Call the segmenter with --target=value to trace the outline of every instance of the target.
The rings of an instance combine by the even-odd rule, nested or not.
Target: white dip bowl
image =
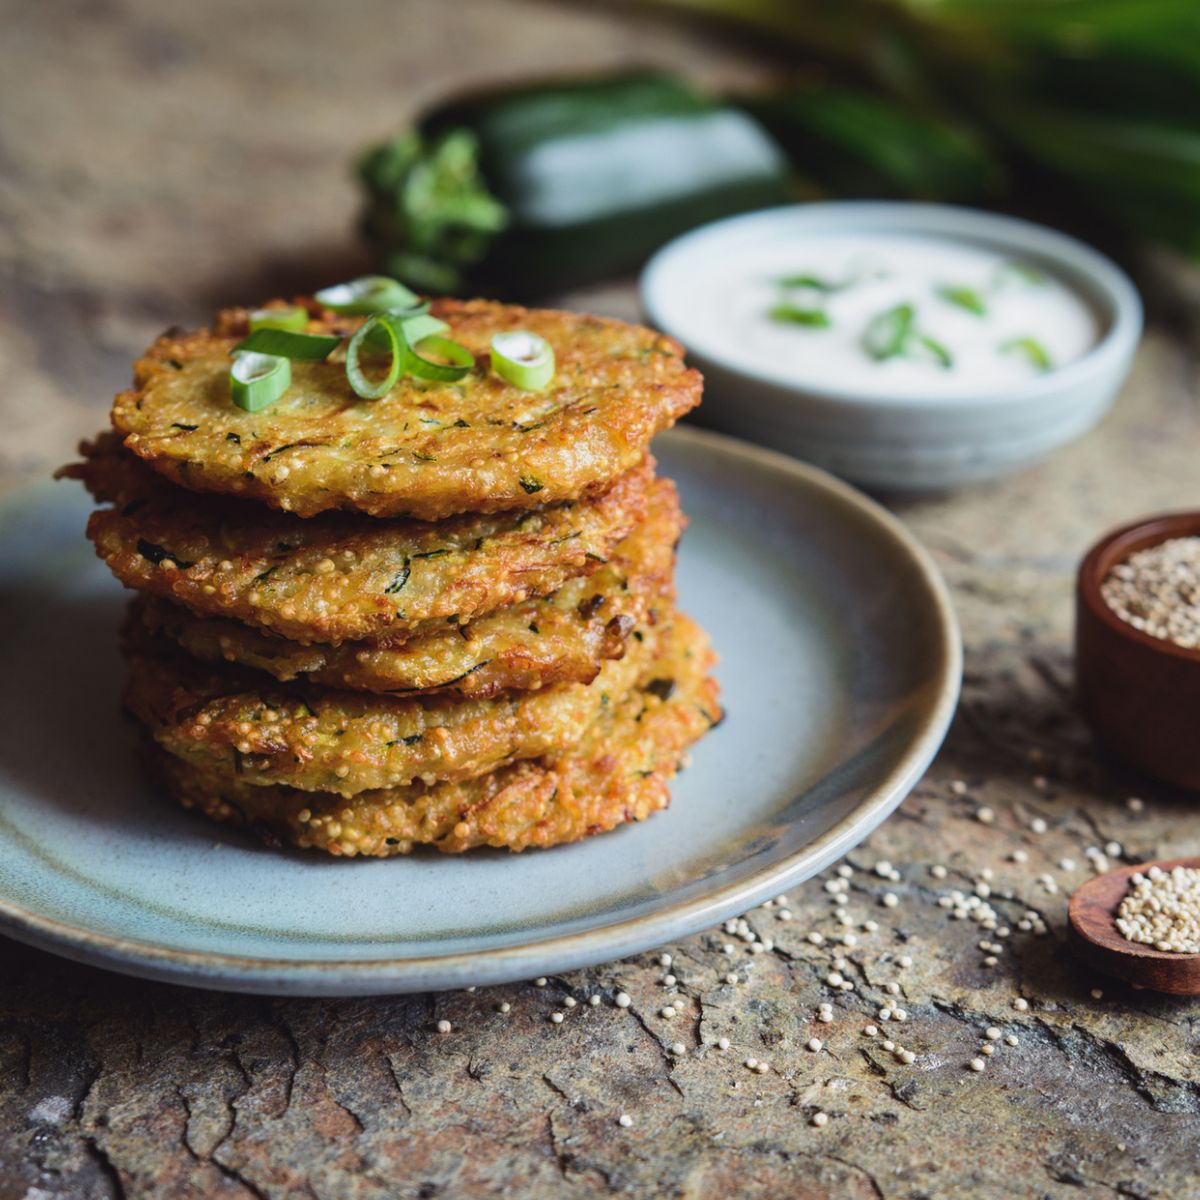
[[[1021,220],[964,208],[901,202],[837,202],[788,206],[715,222],[672,241],[651,259],[641,277],[641,298],[649,321],[682,343],[707,380],[700,419],[705,424],[797,456],[857,482],[880,488],[915,490],[939,489],[1001,476],[1031,464],[1092,428],[1109,408],[1126,377],[1142,328],[1142,307],[1136,290],[1126,275],[1106,257],[1073,238]],[[787,358],[767,353],[737,332],[737,280],[738,263],[775,264],[784,275],[832,244],[854,244],[860,237],[864,251],[897,236],[987,253],[1034,269],[1073,299],[1094,324],[1094,336],[1076,357],[1048,369],[1015,376],[1009,362],[962,379],[927,364],[929,387],[924,391],[911,363],[884,371],[863,352],[864,368],[837,375],[838,350],[821,330],[800,328],[766,333],[768,337],[792,336],[804,350]],[[761,269],[750,280],[742,273],[743,286],[762,288]],[[962,313],[941,316],[964,329]]]

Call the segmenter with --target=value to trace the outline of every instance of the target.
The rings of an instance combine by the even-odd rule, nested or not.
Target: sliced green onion
[[[536,391],[544,389],[554,377],[556,366],[554,350],[544,338],[528,331],[517,330],[494,334],[491,343],[491,367],[501,379],[523,390]]]
[[[854,281],[839,282],[809,273],[802,273],[779,277],[776,281],[781,287],[791,289],[809,289],[828,294],[834,293],[850,285]]]
[[[960,285],[941,285],[936,290],[936,294],[945,301],[978,316],[985,316],[987,311],[986,302],[979,291],[968,286]]]
[[[245,411],[257,412],[267,407],[282,396],[291,383],[291,364],[287,358],[252,352],[242,352],[235,355],[230,371],[230,393],[234,404]]]
[[[804,308],[787,303],[781,303],[771,308],[767,314],[768,318],[776,323],[793,324],[813,328],[829,328],[832,324],[827,312],[818,308]]]
[[[315,293],[315,300],[326,308],[340,314],[373,314],[384,310],[412,309],[421,303],[419,297],[397,280],[386,276],[364,276],[349,282],[330,286]]]
[[[303,330],[308,320],[308,313],[303,307],[297,306],[254,309],[249,315],[249,328],[251,332],[261,329],[274,329],[297,332]]]
[[[450,328],[448,324],[426,313],[407,316],[397,313],[382,313],[378,315],[402,336],[406,347],[410,347],[427,337],[446,332]],[[388,352],[389,344],[385,335],[377,330],[373,330],[364,341],[367,349],[384,353]]]
[[[429,335],[409,347],[405,368],[408,374],[420,379],[441,382],[451,382],[463,378],[475,365],[474,356],[467,348],[449,338],[438,335]],[[435,361],[424,356],[422,350],[436,355],[447,362]]]
[[[274,328],[261,328],[256,330],[234,348],[233,353],[252,352],[282,357],[298,361],[323,361],[343,340],[337,335],[315,335]]]
[[[1044,274],[1038,269],[1027,263],[1016,260],[1010,260],[1001,264],[995,271],[992,284],[993,288],[1002,288],[1010,284],[1017,283],[1029,287],[1043,287],[1046,281]]]
[[[953,366],[953,359],[948,349],[941,342],[926,334],[917,334],[911,344],[918,348],[918,353],[913,354],[910,348],[909,357],[930,357],[946,370]]]
[[[348,381],[355,394],[364,399],[374,400],[386,395],[396,383],[406,362],[408,350],[402,335],[387,319],[386,314],[376,314],[363,323],[353,336],[347,346],[345,368]],[[360,364],[360,354],[363,349],[377,345],[381,342],[387,346],[390,357],[388,368],[382,379],[374,383],[367,377]]]
[[[862,337],[862,346],[869,356],[879,362],[903,355],[913,332],[915,317],[915,307],[910,303],[902,303],[880,313],[870,321]]]
[[[1042,343],[1031,337],[1020,337],[1001,344],[998,349],[1003,353],[1018,353],[1023,355],[1039,370],[1043,372],[1051,370],[1053,366],[1052,358]]]
[[[428,337],[445,333],[450,327],[447,323],[426,313],[409,316],[389,312],[387,319],[394,327],[398,325],[408,345],[412,346]]]

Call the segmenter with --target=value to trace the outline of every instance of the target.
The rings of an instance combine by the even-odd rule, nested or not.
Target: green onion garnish
[[[780,303],[771,308],[767,314],[770,320],[780,323],[797,325],[813,328],[829,328],[832,323],[827,313],[820,308],[804,308],[787,303]]]
[[[249,315],[249,328],[251,332],[261,329],[276,329],[290,331],[303,331],[308,320],[308,313],[303,307],[297,306],[254,309]]]
[[[936,294],[945,301],[978,316],[985,316],[987,311],[986,302],[978,290],[967,286],[959,285],[941,285],[936,290]]]
[[[373,314],[381,311],[392,310],[412,309],[421,303],[419,297],[397,280],[386,276],[365,276],[346,283],[330,286],[315,293],[315,300],[324,307],[340,314]]]
[[[924,351],[924,356],[930,357],[942,367],[947,369],[953,366],[953,359],[950,353],[943,343],[926,334],[916,334],[914,341],[910,344],[909,357],[919,357],[923,356],[919,351]],[[912,354],[911,345],[919,348],[918,354]]]
[[[1024,355],[1038,370],[1043,372],[1051,370],[1053,366],[1052,358],[1042,343],[1031,337],[1019,337],[1004,343],[999,346],[1000,353],[1018,353]]]
[[[880,313],[870,321],[862,337],[862,347],[875,361],[883,361],[903,355],[914,330],[915,308],[911,303],[902,303]]]
[[[850,286],[853,280],[839,282],[809,273],[802,273],[779,277],[776,281],[782,288],[797,289],[809,289],[828,294],[836,292]]]
[[[915,359],[930,358],[944,368],[952,367],[953,359],[949,351],[941,342],[917,329],[915,324],[916,310],[912,303],[902,303],[877,315],[868,325],[862,337],[862,345],[868,354],[878,362],[901,356]]]
[[[243,352],[236,354],[230,370],[230,392],[234,404],[247,412],[257,412],[265,408],[281,397],[291,384],[291,365],[287,358],[254,352]]]
[[[554,377],[556,366],[554,350],[544,338],[528,331],[514,330],[494,335],[491,342],[491,358],[492,368],[500,378],[522,390],[536,391],[544,389]]]
[[[363,323],[353,336],[347,346],[345,367],[346,375],[352,389],[360,398],[372,400],[380,398],[390,391],[399,378],[408,354],[408,347],[399,329],[387,319],[387,314],[376,314]],[[388,368],[382,379],[374,383],[369,380],[360,364],[360,353],[365,348],[371,348],[382,344],[387,347],[387,351],[390,356]]]
[[[411,316],[391,312],[375,314],[380,317],[401,336],[405,348],[414,345],[425,337],[446,332],[449,328],[448,324],[425,313],[421,313]],[[390,345],[385,332],[376,326],[371,329],[365,337],[363,344],[365,349],[374,353],[385,354],[390,353]]]
[[[1019,283],[1029,287],[1042,287],[1046,281],[1044,274],[1039,270],[1031,265],[1017,260],[1010,260],[1000,265],[995,271],[992,284],[993,288],[1000,288],[1012,283]]]
[[[409,346],[405,367],[408,373],[419,379],[441,382],[451,382],[463,378],[475,365],[474,355],[465,347],[451,339],[437,334],[423,337],[416,345]],[[438,361],[423,356],[421,350],[449,361]],[[404,328],[405,337],[408,331]]]
[[[258,328],[234,348],[233,353],[250,352],[276,356],[299,361],[323,361],[343,340],[337,335],[316,335],[275,328]]]

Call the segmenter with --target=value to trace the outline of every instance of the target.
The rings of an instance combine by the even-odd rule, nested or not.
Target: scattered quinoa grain
[[[436,1027],[438,1032],[444,1034],[452,1031],[452,1026],[451,1022],[445,1019],[441,1019],[437,1023]]]
[[[971,1070],[977,1072],[983,1072],[986,1066],[986,1060],[980,1057],[972,1059],[968,1065]]]
[[[811,1124],[816,1127],[820,1128],[828,1124],[829,1119],[828,1114],[822,1111],[815,1112],[811,1119]]]
[[[618,1118],[618,1124],[624,1128],[628,1128],[632,1126],[633,1122],[632,1118],[628,1115],[623,1113]]]
[[[614,998],[614,1002],[617,1007],[622,1009],[630,1007],[631,1003],[631,998],[625,991],[619,991]]]

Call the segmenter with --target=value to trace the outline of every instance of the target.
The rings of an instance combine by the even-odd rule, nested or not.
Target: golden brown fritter
[[[392,647],[365,642],[303,646],[232,620],[197,617],[183,607],[156,600],[138,604],[140,615],[149,630],[169,636],[193,657],[211,663],[232,662],[262,670],[282,681],[297,679],[342,688],[392,694],[445,691],[481,699],[507,689],[535,689],[561,682],[591,682],[606,660],[623,656],[628,637],[656,624],[659,609],[669,605],[673,589],[674,548],[684,523],[674,485],[666,479],[651,483],[647,515],[594,574],[568,582],[553,595],[513,604],[460,626],[441,626]]]
[[[115,399],[111,417],[130,449],[182,487],[253,498],[304,517],[339,508],[381,516],[408,516],[431,520],[462,512],[496,512],[594,495],[642,460],[650,439],[699,403],[702,380],[697,372],[684,366],[679,343],[647,329],[594,316],[473,301],[438,300],[431,311],[451,326],[449,335],[475,354],[476,367],[459,383],[431,384],[405,378],[379,401],[360,400],[349,387],[342,362],[293,363],[291,389],[268,409],[250,414],[231,404],[228,383],[231,349],[247,334],[247,309],[221,312],[213,331],[163,335],[135,366],[134,386]],[[521,328],[545,336],[557,355],[557,375],[542,392],[523,391],[503,382],[489,367],[489,346],[494,333]],[[335,316],[311,304],[311,333],[351,333],[363,318]]]
[[[554,592],[568,580],[595,571],[644,515],[653,460],[643,461],[597,498],[522,512],[460,516],[436,523],[370,519],[336,512],[307,521],[233,498],[196,495],[169,483],[121,448],[115,435],[106,434],[81,448],[86,459],[59,472],[82,480],[96,498],[113,506],[92,514],[87,531],[99,554],[122,583],[184,605],[199,614],[234,618],[303,643],[367,639],[402,640],[415,633],[464,622],[504,606]]]
[[[152,768],[178,802],[215,820],[249,828],[273,843],[285,842],[342,856],[388,856],[407,853],[416,845],[427,844],[446,852],[460,852],[480,846],[521,850],[576,841],[629,821],[641,820],[669,804],[667,781],[681,765],[687,748],[720,719],[715,680],[707,676],[713,657],[702,631],[685,617],[675,616],[673,632],[664,640],[658,657],[646,665],[635,689],[620,703],[610,707],[573,751],[540,760],[519,762],[479,778],[455,784],[417,785],[364,792],[350,799],[280,787],[252,787],[228,771],[198,769],[151,745],[148,754]]]
[[[530,692],[508,692],[483,700],[446,696],[398,698],[276,682],[236,667],[199,664],[132,621],[126,624],[124,649],[130,673],[124,702],[163,748],[193,766],[224,770],[250,785],[281,785],[348,796],[366,790],[412,783],[470,779],[516,760],[537,757],[575,745],[603,708],[618,701],[632,688],[655,643],[652,636],[621,660],[608,661],[591,684],[565,684]]]

